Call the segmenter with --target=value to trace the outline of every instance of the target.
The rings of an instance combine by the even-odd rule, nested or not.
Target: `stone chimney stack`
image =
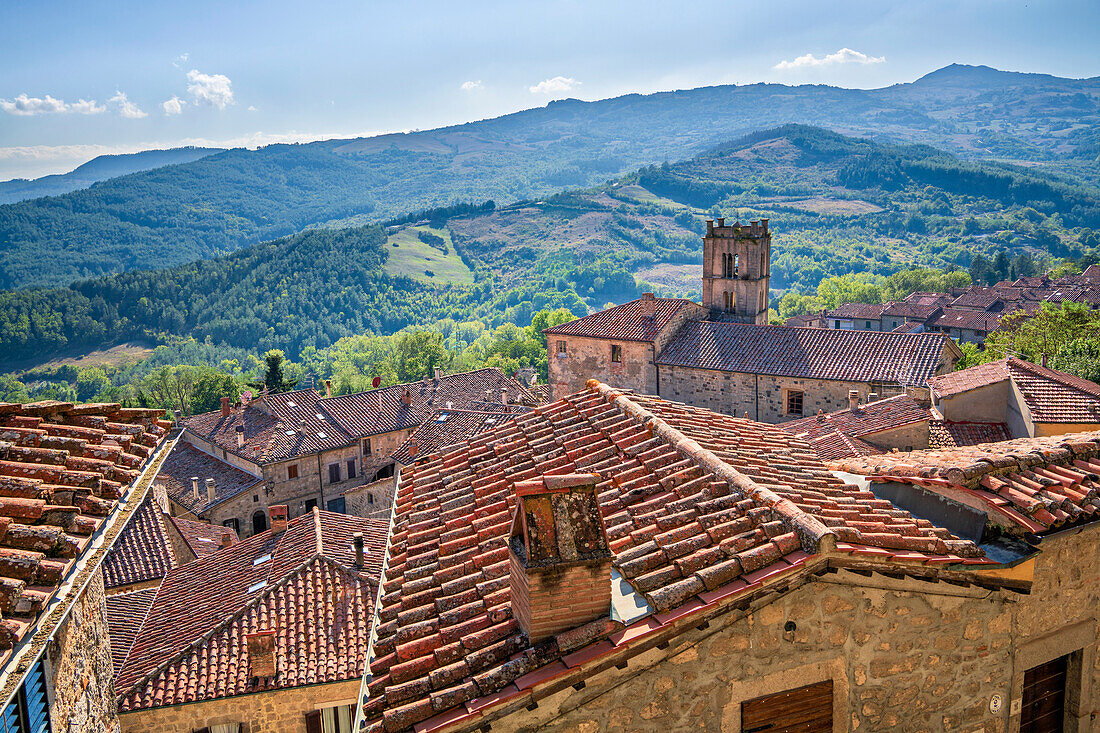
[[[272,533],[280,533],[286,531],[288,524],[288,512],[287,505],[273,505],[268,508],[271,524]]]
[[[238,449],[243,449],[245,444],[244,429],[244,425],[238,425],[235,429]]]
[[[357,532],[353,534],[353,543],[355,551],[356,562],[356,566],[362,568],[365,563],[365,552],[364,537],[362,532]]]
[[[858,411],[859,407],[859,392],[853,389],[848,392],[849,407],[851,411]]]
[[[569,474],[517,482],[515,488],[517,503],[510,532],[509,549],[510,589],[513,609],[521,628],[535,644],[568,630],[609,615],[611,604],[611,554],[596,492],[597,474]]]
[[[235,542],[234,534],[230,531],[226,531],[221,536],[219,540],[219,548],[224,549],[232,546]]]
[[[200,479],[197,475],[190,478],[192,489],[192,498],[197,501],[200,497]]]
[[[325,387],[325,393],[326,397],[331,397],[332,393],[331,380],[327,379],[324,381]]]
[[[436,382],[440,381],[442,375],[441,374],[441,369],[435,366],[434,371],[434,378]]]
[[[401,398],[401,402],[406,406],[411,405],[412,398],[410,390],[406,388],[403,392]]]
[[[221,405],[221,415],[226,416],[230,415],[231,411],[231,404],[232,400],[228,397],[222,397],[220,401]]]
[[[505,405],[509,404],[508,401],[508,391],[506,387],[502,387],[501,392],[501,403]]]
[[[216,496],[216,486],[214,478],[207,478],[205,481],[207,503],[214,503]]]
[[[247,644],[250,669],[251,675],[255,677],[269,677],[277,674],[276,663],[276,632],[272,630],[263,630],[258,632],[245,635]]]
[[[408,446],[408,450],[410,457],[415,459],[418,455],[419,449],[418,443],[414,440],[410,440]]]
[[[298,427],[298,435],[304,437],[305,433],[306,423],[306,419],[300,419]]]
[[[641,314],[647,318],[652,318],[656,313],[656,305],[655,296],[653,292],[642,293],[641,304]]]

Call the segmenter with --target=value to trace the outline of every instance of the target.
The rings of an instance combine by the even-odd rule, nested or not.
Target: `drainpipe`
[[[755,392],[754,396],[756,421],[759,422],[759,374],[754,374],[755,388]]]
[[[321,508],[324,508],[323,477],[321,469],[322,469],[321,457],[321,453],[320,449],[317,453],[318,477],[320,496],[320,500]]]

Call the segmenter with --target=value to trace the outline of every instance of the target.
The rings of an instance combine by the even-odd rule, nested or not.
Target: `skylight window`
[[[438,423],[442,423],[446,422],[449,416],[448,414],[444,413],[443,413],[436,418],[435,422]]]
[[[328,438],[326,434],[322,432],[318,432],[317,435],[318,439],[323,439]]]
[[[292,401],[288,401],[287,404],[287,406],[292,408],[297,407],[296,403]]]
[[[283,433],[287,436],[293,436],[295,435],[295,431],[291,430],[287,430]]]
[[[255,566],[262,564],[271,560],[273,556],[269,553],[254,559],[253,564]]]
[[[325,419],[324,415],[320,413],[316,413],[316,418],[319,420],[324,421]]]
[[[264,588],[267,584],[266,580],[262,580],[249,586],[247,592],[249,593],[253,593],[260,590]]]

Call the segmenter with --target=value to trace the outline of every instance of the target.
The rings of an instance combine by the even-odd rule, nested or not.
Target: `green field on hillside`
[[[473,285],[474,280],[473,273],[458,255],[451,240],[450,233],[445,229],[435,229],[427,226],[405,227],[387,238],[388,257],[385,266],[385,271],[392,276],[403,276],[435,284]],[[420,231],[443,238],[447,250],[447,254],[418,238]]]

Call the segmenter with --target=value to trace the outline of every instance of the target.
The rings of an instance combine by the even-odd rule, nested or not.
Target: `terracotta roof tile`
[[[588,389],[512,419],[495,429],[402,472],[395,502],[396,519],[390,541],[365,713],[374,729],[405,730],[418,726],[428,729],[560,675],[610,645],[621,648],[695,610],[805,566],[807,555],[827,535],[891,556],[899,550],[954,558],[981,555],[976,547],[836,478],[801,439],[775,427],[590,383]],[[515,482],[572,472],[598,474],[597,495],[614,567],[648,603],[654,614],[622,630],[605,619],[558,636],[546,644],[532,648],[515,621],[508,587],[509,551],[506,544],[516,503]]]
[[[102,565],[105,587],[110,588],[163,578],[171,568],[179,564],[172,550],[165,525],[166,518],[154,502],[153,493],[149,492],[138,508],[127,522],[105,558]]]
[[[27,404],[0,403],[0,556],[7,558],[0,565],[0,651],[6,651],[22,638],[88,547],[93,534],[116,514],[118,499],[126,495],[144,465],[167,434],[168,423],[160,420],[162,410],[123,408],[116,404],[79,404],[45,401]]]
[[[168,519],[178,530],[191,550],[197,558],[201,558],[214,552],[222,547],[223,543],[235,544],[239,539],[234,530],[229,527],[214,525],[206,522],[190,520],[180,517],[169,517]]]
[[[947,397],[962,393],[977,388],[991,385],[1009,380],[1009,375],[1006,358],[998,361],[989,362],[947,374],[930,378],[928,384],[933,394],[938,397]]]
[[[361,676],[373,615],[372,601],[381,569],[386,540],[387,522],[316,511],[292,520],[285,531],[263,533],[168,572],[116,680],[121,710],[134,710],[264,690],[351,679]],[[274,628],[278,675],[258,678],[249,670],[246,634]],[[365,535],[366,565],[356,568],[352,536],[358,531]]]
[[[947,329],[952,328],[965,329],[988,333],[997,329],[1000,325],[1001,313],[989,313],[981,311],[967,310],[959,308],[945,308],[941,314],[930,321],[928,325],[939,328]]]
[[[429,379],[354,394],[323,398],[320,403],[325,412],[354,436],[363,437],[417,427],[435,410],[446,408],[450,402],[452,408],[486,411],[504,411],[505,406],[500,402],[506,390],[509,406],[533,406],[539,402],[523,384],[496,368],[484,368],[467,372],[441,376],[439,380]],[[410,403],[405,405],[401,399],[407,389]]]
[[[886,306],[883,304],[861,303],[846,303],[841,305],[837,308],[829,311],[825,314],[827,318],[842,319],[871,320],[876,320],[880,319]]]
[[[575,335],[625,341],[653,341],[673,319],[685,308],[702,311],[702,307],[688,300],[676,298],[640,298],[615,307],[600,311],[552,328],[545,329],[544,334]]]
[[[663,350],[657,361],[661,365],[676,366],[816,379],[922,385],[936,372],[947,338],[940,334],[896,334],[867,331],[793,328],[782,326],[763,326],[737,323],[689,322],[683,326]]]
[[[158,476],[166,481],[168,496],[177,504],[197,515],[220,503],[262,483],[261,478],[240,469],[205,452],[183,439],[176,444],[161,466]],[[213,502],[209,501],[205,482],[207,478],[214,478],[215,497]],[[198,497],[194,495],[191,478],[198,477],[200,481]]]
[[[149,609],[157,593],[156,586],[135,591],[107,595],[106,608],[113,666],[116,675],[121,668],[131,647],[135,637],[144,622]]]
[[[1010,440],[1011,436],[1005,423],[964,422],[941,420],[932,420],[930,424],[929,447],[933,449],[961,447],[991,442],[998,442]]]
[[[847,409],[784,423],[779,426],[787,431],[804,438],[811,439],[833,431],[839,431],[857,437],[866,437],[883,431],[895,429],[918,422],[931,421],[931,412],[908,395],[903,394],[873,402],[861,404],[854,410]]]
[[[423,423],[391,456],[397,462],[403,465],[425,460],[430,456],[454,444],[471,439],[483,432],[494,429],[499,425],[513,417],[515,413],[489,412],[444,409],[432,412]]]

